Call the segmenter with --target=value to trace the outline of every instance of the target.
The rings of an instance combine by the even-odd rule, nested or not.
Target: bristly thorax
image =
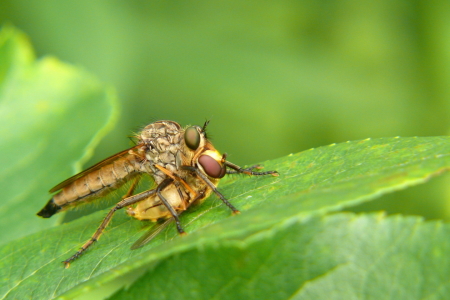
[[[177,156],[182,155],[183,130],[178,123],[171,121],[159,121],[148,125],[144,128],[138,137],[140,143],[145,144],[145,151],[146,159],[148,160],[147,165],[152,171],[156,183],[158,184],[162,182],[167,176],[157,168],[154,166],[157,164],[172,172],[177,172]]]

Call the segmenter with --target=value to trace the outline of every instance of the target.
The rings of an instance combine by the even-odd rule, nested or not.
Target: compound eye
[[[203,155],[199,157],[198,161],[208,176],[209,176],[213,178],[223,178],[226,173],[226,168],[225,166],[221,166],[215,159],[208,155]]]
[[[188,147],[192,150],[197,150],[198,146],[199,148],[200,140],[200,134],[197,130],[196,127],[192,126],[192,127],[187,128],[184,135],[185,142]]]

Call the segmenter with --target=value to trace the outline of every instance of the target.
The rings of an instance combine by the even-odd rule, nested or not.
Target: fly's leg
[[[174,181],[173,180],[172,178],[166,178],[165,180],[160,183],[156,189],[156,192],[161,201],[166,207],[169,211],[173,217],[175,221],[177,229],[180,235],[182,235],[186,234],[184,230],[181,225],[178,215],[174,208],[171,205],[164,197],[161,193],[162,190]]]
[[[182,191],[181,191],[179,182],[175,181],[172,183],[174,183],[177,190],[178,194],[180,198],[180,199],[184,199],[184,196]],[[186,204],[186,200],[182,201],[180,208],[183,211],[185,211],[187,207]],[[188,204],[190,199],[188,199],[187,202]],[[189,196],[187,197],[191,198]]]
[[[140,176],[138,177],[134,180],[126,194],[123,197],[122,195],[122,199],[125,199],[133,195],[134,192],[141,178]]]
[[[152,189],[154,190],[145,191],[141,193],[124,199],[117,203],[115,207],[111,209],[102,222],[92,237],[73,255],[67,260],[63,261],[65,268],[69,267],[71,262],[79,257],[95,242],[99,239],[102,234],[104,230],[108,225],[114,213],[118,210],[143,200],[157,193],[157,189]]]
[[[183,184],[186,189],[193,195],[197,195],[195,196],[196,200],[199,196],[185,181],[176,174],[159,165],[155,165],[156,169],[157,168],[165,174],[172,179],[176,186],[179,192],[180,192],[179,185],[179,183]],[[184,198],[181,196],[180,194],[181,198]]]
[[[175,219],[172,217],[168,219],[167,219],[162,223],[153,227],[136,241],[131,247],[131,251],[139,248],[143,246],[149,242],[154,238],[165,228]]]
[[[228,161],[225,161],[224,164],[228,167],[234,170],[235,171],[229,170],[227,170],[227,174],[231,174],[242,173],[250,175],[262,176],[265,175],[279,176],[279,173],[276,171],[267,171],[263,172],[251,171],[255,168],[260,170],[262,168],[258,165],[254,165],[248,168],[243,168]]]
[[[139,248],[143,246],[149,242],[155,237],[165,228],[172,222],[174,221],[174,217],[170,217],[172,218],[167,219],[162,223],[154,227],[153,227],[136,241],[131,247],[132,250]],[[199,198],[203,196],[203,195],[204,194],[200,193],[199,194],[196,199],[195,199],[187,204],[185,209],[186,209]],[[151,207],[159,206],[157,205],[162,205],[162,203],[160,203],[153,206]]]
[[[182,203],[178,209],[182,211],[185,211],[191,204],[196,202],[196,201],[204,196],[204,194],[203,192],[199,192],[194,199],[192,199],[191,201],[190,196],[188,200],[182,202]],[[183,193],[180,188],[180,184],[176,181],[172,182],[174,183],[176,187],[180,197],[180,199],[183,199],[184,197]],[[145,212],[152,208],[157,207],[165,204],[162,202],[160,202],[146,208],[144,211]]]
[[[185,170],[187,170],[196,173],[196,175],[200,177],[212,190],[222,201],[222,202],[232,210],[234,214],[238,214],[241,212],[233,206],[217,189],[215,185],[197,168],[189,166],[182,166],[181,168]]]
[[[183,199],[184,197],[183,193],[180,188],[180,183],[176,181],[172,181],[175,186],[180,197],[180,199]],[[161,202],[148,207],[143,211],[146,212],[150,209],[164,204]],[[179,209],[183,211],[186,210],[187,206],[185,203],[186,201],[183,201],[180,208]],[[194,201],[198,199],[198,198],[203,195],[199,193],[199,194],[194,200]],[[188,200],[187,199],[187,203],[191,203],[192,202]]]
[[[194,173],[202,179],[212,190],[222,201],[222,202],[232,210],[235,215],[241,213],[219,192],[214,184],[197,168],[189,166],[181,166],[182,169],[190,171]],[[255,175],[259,176],[266,175],[279,176],[278,171],[272,171],[260,172],[252,171],[253,168],[259,168],[259,165],[255,165],[245,169],[238,166],[230,162],[226,161],[226,154],[224,154],[222,160],[225,166],[229,167],[236,172],[231,171],[231,173],[243,173],[251,175]]]
[[[243,170],[240,172],[236,170],[231,170],[227,169],[226,174],[239,174],[243,173],[248,174],[248,172],[252,172],[254,168],[255,169],[259,169],[258,170],[263,168],[258,164],[245,168],[240,169]]]

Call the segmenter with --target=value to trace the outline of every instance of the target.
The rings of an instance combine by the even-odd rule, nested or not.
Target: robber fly
[[[71,262],[79,257],[101,236],[116,211],[128,206],[127,213],[138,220],[165,220],[160,226],[141,237],[131,248],[139,248],[150,240],[168,224],[174,221],[179,234],[185,234],[178,216],[192,204],[197,204],[205,200],[213,191],[235,214],[239,212],[216,188],[220,180],[225,174],[242,173],[253,175],[269,175],[278,176],[277,171],[258,172],[252,170],[259,167],[242,168],[226,160],[226,154],[222,155],[217,151],[208,139],[205,131],[208,121],[202,127],[196,126],[191,126],[184,128],[174,121],[163,120],[149,124],[136,136],[137,142],[135,146],[114,155],[56,185],[50,192],[57,192],[37,214],[42,217],[48,218],[59,212],[103,197],[127,182],[133,181],[128,191],[122,198],[109,212],[91,238],[73,255],[64,261],[65,267],[69,267]],[[142,174],[149,174],[155,180],[156,188],[139,193],[133,194]]]

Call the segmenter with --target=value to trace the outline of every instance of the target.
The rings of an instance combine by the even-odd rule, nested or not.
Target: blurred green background
[[[207,119],[211,119],[209,131],[215,145],[221,152],[228,152],[230,160],[238,164],[251,164],[324,145],[358,139],[392,136],[431,136],[448,134],[450,101],[450,3],[446,1],[288,1],[228,1],[224,2],[202,1],[189,2],[169,1],[73,1],[1,0],[0,5],[0,23],[14,25],[29,35],[39,57],[53,55],[64,61],[84,68],[118,89],[122,110],[118,124],[101,142],[88,166],[131,145],[127,136],[153,121],[160,119],[177,120],[181,125],[202,124]],[[385,197],[380,201],[360,207],[355,210],[379,209],[421,215],[430,218],[450,218],[448,177],[442,177],[427,184]]]

